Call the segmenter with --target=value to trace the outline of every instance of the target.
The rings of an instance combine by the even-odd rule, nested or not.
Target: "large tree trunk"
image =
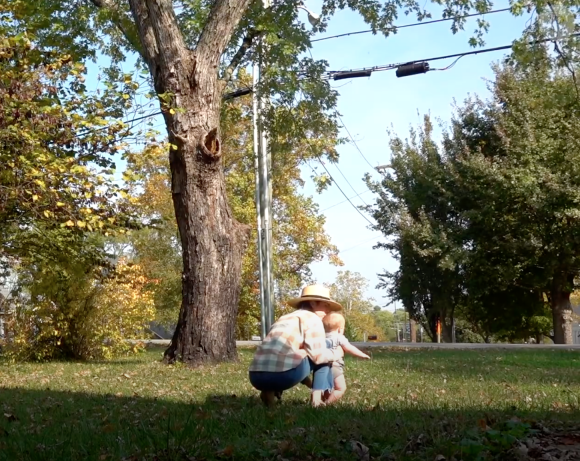
[[[416,323],[414,319],[410,319],[410,341],[413,343],[417,342],[416,337]]]
[[[248,4],[248,0],[216,0],[195,51],[187,49],[173,11],[172,0],[130,0],[130,7],[139,32],[143,56],[149,67],[158,95],[169,95],[161,101],[170,144],[170,163],[172,175],[172,195],[183,251],[182,302],[178,323],[171,343],[164,356],[167,362],[182,361],[191,365],[236,359],[235,328],[241,280],[241,261],[249,235],[249,229],[235,220],[228,204],[221,159],[222,154],[219,125],[221,100],[224,84],[218,79],[219,61],[225,47]]]
[[[573,276],[569,276],[567,286],[554,281],[550,299],[553,317],[554,335],[554,344],[573,344],[572,319],[572,309],[570,301],[571,289],[573,281]]]

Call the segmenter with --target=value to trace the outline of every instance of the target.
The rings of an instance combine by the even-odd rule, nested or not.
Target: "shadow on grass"
[[[567,419],[572,416],[530,412],[508,411],[491,408],[452,409],[398,408],[394,406],[356,407],[344,405],[319,409],[309,408],[302,399],[285,400],[272,409],[263,408],[256,396],[213,395],[202,401],[186,403],[182,401],[110,395],[2,388],[0,394],[0,459],[5,460],[189,460],[231,459],[240,460],[431,460],[441,453],[449,459],[455,454],[465,461],[476,458],[476,454],[489,450],[481,426],[498,427],[515,416],[528,420],[543,420],[548,424]],[[508,431],[511,437],[523,437],[521,422]],[[510,441],[502,450],[509,449]]]

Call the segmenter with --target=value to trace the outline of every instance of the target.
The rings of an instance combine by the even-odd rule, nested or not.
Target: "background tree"
[[[510,299],[528,306],[528,316],[541,314],[545,300],[549,302],[553,315],[554,339],[556,343],[572,343],[570,297],[578,271],[579,239],[577,167],[578,130],[570,127],[577,126],[580,100],[577,96],[573,79],[569,76],[553,73],[540,59],[534,67],[505,66],[497,69],[493,100],[487,103],[477,101],[467,106],[455,128],[455,137],[447,144],[454,154],[460,155],[462,205],[470,216],[469,242],[473,242],[470,273],[477,275],[476,281],[482,287],[493,280],[492,286],[510,291],[501,302],[508,306]],[[488,307],[492,304],[481,299]]]
[[[492,86],[493,97],[490,101],[472,100],[459,109],[450,134],[446,134],[441,149],[431,141],[429,122],[417,138],[413,132],[408,143],[395,138],[392,143],[392,169],[380,184],[370,184],[379,195],[374,211],[379,230],[394,240],[378,245],[391,251],[401,260],[398,272],[383,276],[383,286],[415,316],[435,312],[445,318],[457,308],[477,332],[487,339],[492,336],[512,340],[546,334],[545,307],[549,304],[553,317],[554,342],[572,343],[570,297],[578,271],[578,188],[576,172],[578,136],[578,100],[573,76],[553,72],[546,60],[537,59],[534,65],[507,64],[496,69],[496,80]],[[449,330],[444,322],[443,337],[448,340]]]
[[[166,325],[175,325],[179,310],[181,291],[181,248],[170,200],[170,172],[165,159],[165,147],[161,144],[150,144],[144,151],[127,155],[128,169],[126,176],[131,195],[134,199],[134,212],[139,215],[144,228],[131,234],[126,240],[136,261],[146,269],[148,278],[156,282],[150,286],[154,292],[158,321]],[[274,272],[277,288],[278,309],[283,309],[283,301],[309,280],[311,262],[327,257],[332,263],[341,264],[337,251],[324,231],[324,219],[314,202],[300,193],[303,183],[300,177],[300,163],[309,157],[303,145],[294,145],[273,164],[273,205],[275,218],[273,224]],[[251,96],[245,96],[223,106],[221,123],[224,155],[224,169],[229,201],[236,219],[253,229],[252,238],[245,253],[242,265],[242,286],[235,337],[247,339],[259,332],[260,313],[259,298],[259,273],[256,244],[255,173],[252,155],[253,141],[247,134],[252,131],[251,108]],[[239,86],[249,85],[249,76],[242,72],[239,77]],[[306,110],[298,104],[297,111]]]
[[[422,129],[412,131],[408,143],[395,136],[391,143],[391,162],[380,183],[374,183],[367,177],[367,184],[378,196],[375,207],[371,211],[377,223],[377,227],[389,240],[384,243],[378,243],[377,248],[385,248],[400,262],[397,272],[380,274],[380,287],[387,289],[388,295],[392,300],[400,300],[408,313],[423,325],[431,339],[436,338],[436,320],[441,317],[443,341],[451,341],[451,326],[456,307],[464,301],[463,268],[465,255],[462,244],[463,218],[453,206],[453,185],[445,156],[440,153],[436,144],[432,139],[432,124],[426,116]]]
[[[39,228],[74,228],[79,232],[106,231],[129,224],[128,209],[115,199],[121,191],[113,183],[110,169],[112,155],[123,150],[122,140],[127,131],[119,123],[102,128],[107,116],[114,115],[113,92],[106,92],[99,96],[87,93],[84,84],[83,65],[72,60],[71,56],[45,52],[34,48],[28,38],[5,31],[0,40],[0,162],[4,166],[0,172],[0,260],[4,263],[13,258],[38,251],[36,245],[44,234],[38,230],[36,239],[22,238],[25,234]],[[52,245],[67,244],[56,239]]]
[[[230,359],[235,356],[234,327],[241,283],[242,257],[249,235],[248,229],[235,220],[228,203],[222,164],[223,155],[220,122],[221,97],[237,67],[255,57],[253,46],[259,36],[268,51],[262,55],[265,66],[264,84],[257,90],[275,97],[266,118],[271,133],[287,128],[283,120],[290,120],[293,136],[281,142],[292,144],[299,132],[317,157],[329,154],[326,150],[318,150],[318,132],[312,132],[313,127],[326,126],[325,136],[338,131],[334,111],[336,95],[321,77],[326,63],[300,57],[309,48],[309,32],[295,21],[297,14],[295,1],[284,0],[265,10],[259,3],[250,4],[249,0],[216,0],[210,4],[183,1],[176,5],[172,0],[121,1],[113,0],[42,0],[12,2],[13,14],[19,26],[36,36],[42,46],[68,49],[74,57],[93,58],[100,50],[111,57],[112,65],[107,74],[110,81],[119,75],[119,62],[126,50],[136,51],[149,71],[153,87],[161,105],[171,148],[172,195],[183,250],[182,307],[177,330],[166,355],[167,361],[182,360],[192,364]],[[400,11],[416,14],[419,20],[429,16],[418,0],[396,0],[388,3],[357,1],[347,3],[328,1],[323,4],[323,20],[317,30],[323,30],[327,20],[336,10],[348,7],[358,12],[373,29],[387,35],[397,29],[392,26]],[[455,32],[465,21],[464,15],[472,10],[487,11],[492,6],[484,1],[446,1],[443,15],[457,17],[452,26]],[[280,108],[295,105],[298,96],[308,107],[305,118],[284,118]],[[489,26],[481,20],[478,25],[480,32]],[[481,34],[477,34],[472,43],[482,43]]]
[[[130,351],[134,348],[125,339],[143,338],[143,328],[154,316],[153,304],[150,294],[145,288],[148,282],[140,266],[127,264],[125,260],[111,261],[104,253],[103,240],[94,235],[81,235],[67,228],[42,230],[48,238],[39,240],[37,252],[20,258],[14,269],[17,282],[10,300],[11,309],[8,316],[6,331],[8,338],[7,353],[10,358],[21,360],[84,359],[110,358]],[[55,240],[66,242],[66,245],[58,246],[51,244]],[[32,239],[38,236],[35,231],[28,237]]]
[[[332,297],[343,306],[343,313],[346,319],[345,336],[353,341],[363,341],[366,335],[376,335],[379,340],[384,338],[384,332],[380,325],[376,323],[376,318],[374,308],[375,304],[373,299],[365,297],[365,293],[368,286],[368,280],[357,272],[353,272],[348,271],[338,271],[335,282],[329,285],[330,292]]]

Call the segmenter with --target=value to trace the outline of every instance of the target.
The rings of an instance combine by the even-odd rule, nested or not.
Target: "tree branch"
[[[212,7],[207,21],[202,32],[196,48],[196,55],[207,61],[210,66],[217,69],[219,65],[219,60],[223,53],[250,2],[250,0],[216,0]]]
[[[149,12],[144,2],[137,0],[129,0],[130,7],[138,32],[142,46],[143,53],[142,54],[143,58],[149,66],[152,77],[155,77],[157,66],[157,57],[159,53],[159,49],[149,16]]]
[[[253,40],[261,34],[261,32],[255,29],[250,29],[247,34],[244,38],[240,47],[236,53],[233,57],[230,63],[224,72],[223,79],[227,82],[231,81],[234,72],[239,65],[249,49],[250,49],[253,43]]]
[[[573,66],[564,54],[559,45],[557,40],[560,36],[560,25],[558,17],[552,4],[548,1],[548,5],[552,13],[554,21],[556,25],[557,35],[556,39],[553,41],[555,50],[564,64],[571,74],[573,81],[577,97],[580,101],[580,91],[578,87],[578,83],[576,78],[576,74]]]
[[[138,53],[143,57],[142,48],[137,36],[129,32],[132,25],[132,21],[130,21],[128,17],[120,11],[114,1],[110,0],[90,0],[93,5],[100,9],[107,10],[111,15],[111,20],[113,23],[119,30],[127,41],[134,49]]]
[[[139,3],[145,3],[147,11],[147,18],[155,37],[158,46],[158,50],[163,52],[158,55],[161,65],[169,67],[183,60],[184,54],[188,53],[187,47],[177,23],[177,19],[175,15],[172,0],[130,0],[130,4]]]

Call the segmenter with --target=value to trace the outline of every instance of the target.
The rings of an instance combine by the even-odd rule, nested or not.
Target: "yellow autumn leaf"
[[[33,201],[37,201],[39,199],[38,195],[34,194],[33,196],[32,194],[32,199]]]
[[[66,226],[71,227],[73,227],[75,225],[73,221],[71,220],[70,220],[66,222]]]
[[[83,221],[78,220],[76,223],[78,227],[84,228],[86,225],[87,224]]]

